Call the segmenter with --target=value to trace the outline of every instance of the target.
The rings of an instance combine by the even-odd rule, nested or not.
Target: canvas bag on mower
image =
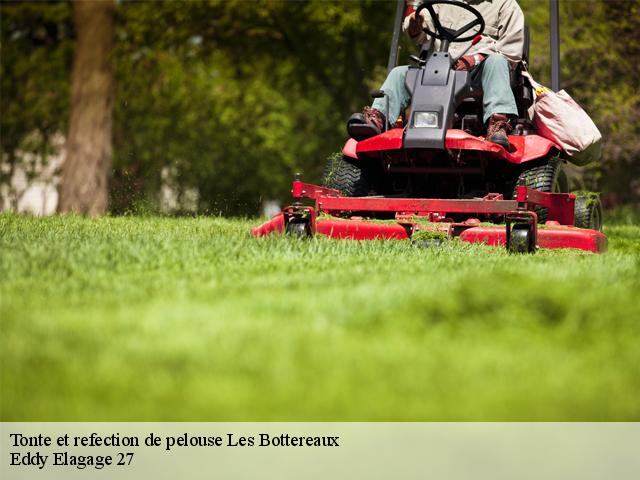
[[[534,90],[534,102],[530,110],[530,115],[539,134],[553,141],[562,148],[568,157],[569,161],[579,166],[583,166],[600,159],[602,150],[600,131],[589,116],[570,96],[565,90],[555,92],[535,81],[527,70],[521,72],[529,81]]]

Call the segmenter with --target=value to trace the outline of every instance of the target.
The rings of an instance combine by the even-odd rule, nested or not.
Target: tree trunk
[[[104,213],[108,206],[108,179],[112,162],[112,127],[113,77],[110,64],[110,54],[112,50],[114,29],[114,0],[78,0],[73,3],[74,23],[76,31],[76,41],[74,63],[71,80],[72,87],[70,123],[66,147],[66,158],[63,166],[60,193],[59,212],[74,212],[93,216]]]

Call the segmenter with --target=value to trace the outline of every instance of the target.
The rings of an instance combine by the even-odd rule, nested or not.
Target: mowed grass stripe
[[[437,250],[416,249],[401,241],[352,242],[323,239],[298,241],[282,237],[255,239],[246,233],[257,221],[204,218],[108,217],[94,220],[75,217],[34,218],[3,214],[0,219],[1,420],[638,420],[640,416],[640,310],[636,299],[640,284],[640,230],[631,219],[620,218],[607,226],[611,250],[603,256],[573,251],[542,251],[532,256],[510,256],[501,249],[455,243]]]

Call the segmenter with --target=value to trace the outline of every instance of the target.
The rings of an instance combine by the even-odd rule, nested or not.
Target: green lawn
[[[298,241],[282,237],[254,239],[246,232],[256,222],[209,218],[183,219],[122,217],[91,220],[72,217],[36,218],[0,214],[0,307],[1,419],[5,421],[36,420],[76,421],[185,420],[201,421],[384,420],[640,420],[640,228],[626,217],[609,224],[610,251],[604,255],[545,251],[531,256],[509,256],[502,249],[456,244],[434,250],[416,249],[404,242],[357,242],[322,239]]]

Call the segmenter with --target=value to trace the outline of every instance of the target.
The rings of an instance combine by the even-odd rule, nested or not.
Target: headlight
[[[414,128],[438,128],[438,112],[414,112]]]

